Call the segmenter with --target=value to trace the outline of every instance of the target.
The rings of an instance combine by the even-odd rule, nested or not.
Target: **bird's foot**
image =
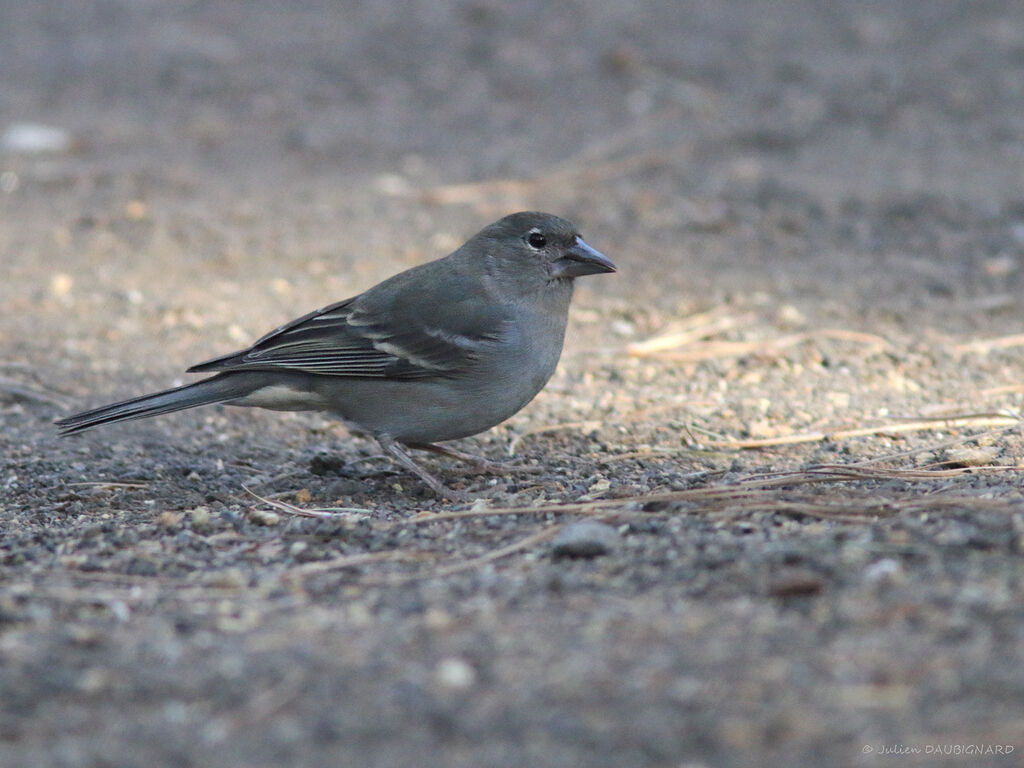
[[[390,438],[384,437],[377,437],[378,442],[387,455],[403,468],[414,474],[439,496],[451,501],[464,502],[473,500],[468,494],[447,487],[437,478],[425,469],[416,463],[402,445]]]

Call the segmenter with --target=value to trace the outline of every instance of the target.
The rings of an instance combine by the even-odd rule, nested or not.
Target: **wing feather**
[[[299,318],[268,333],[249,348],[193,366],[189,371],[287,371],[329,376],[411,379],[452,376],[472,365],[478,357],[502,338],[509,311],[487,294],[486,285],[451,268],[439,269],[445,259],[406,271],[353,298],[333,304]]]

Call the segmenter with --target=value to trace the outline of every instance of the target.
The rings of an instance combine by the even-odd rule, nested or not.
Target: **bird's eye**
[[[537,231],[531,231],[528,235],[526,239],[529,246],[535,249],[541,249],[545,247],[547,243],[546,237],[541,233]]]

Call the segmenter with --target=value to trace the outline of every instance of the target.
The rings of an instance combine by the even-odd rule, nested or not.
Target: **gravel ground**
[[[0,531],[0,764],[7,766],[459,766],[1020,765],[1024,751],[1024,501],[1021,494],[1024,315],[1024,8],[1008,2],[863,2],[828,9],[816,2],[461,3],[80,2],[0,3],[0,305]],[[474,503],[446,503],[324,416],[210,408],[58,440],[50,421],[74,410],[176,383],[190,364],[242,346],[289,318],[355,293],[398,270],[443,254],[498,215],[529,207],[568,216],[621,271],[580,283],[560,371],[537,400],[507,423],[460,446],[531,470],[478,476],[438,456],[423,462]]]

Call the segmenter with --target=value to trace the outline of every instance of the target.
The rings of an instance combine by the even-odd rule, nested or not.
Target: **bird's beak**
[[[612,262],[599,252],[591,247],[578,236],[574,244],[567,249],[562,257],[552,264],[552,275],[556,278],[572,278],[592,274],[615,272],[616,268]]]

